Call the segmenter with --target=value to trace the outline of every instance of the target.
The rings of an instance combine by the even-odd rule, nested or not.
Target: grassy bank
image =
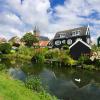
[[[50,95],[45,93],[41,93],[33,92],[25,87],[24,85],[25,84],[17,80],[13,80],[12,78],[7,75],[3,73],[1,73],[0,76],[0,100],[54,100],[56,99],[50,96]]]

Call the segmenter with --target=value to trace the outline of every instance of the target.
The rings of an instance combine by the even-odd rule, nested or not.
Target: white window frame
[[[56,40],[55,43],[55,45],[58,45],[56,46],[61,45],[61,40]]]
[[[63,32],[61,35],[60,33],[60,38],[65,38],[65,34]]]
[[[66,40],[62,40],[62,44],[66,44]]]
[[[72,31],[72,36],[76,36],[76,31]]]
[[[67,42],[68,45],[71,45],[72,43],[72,39],[68,39]]]
[[[79,35],[80,35],[81,31],[79,30],[78,29],[76,34]]]

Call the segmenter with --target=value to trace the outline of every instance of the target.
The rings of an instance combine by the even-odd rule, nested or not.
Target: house
[[[79,27],[81,28],[77,28],[64,31],[57,32],[53,40],[53,48],[61,48],[63,45],[68,44],[66,45],[70,46],[78,39],[82,39],[82,41],[83,41],[90,45],[91,41],[90,36],[90,32],[89,27]]]
[[[70,53],[73,59],[77,59],[76,60],[82,55],[90,56],[91,50],[91,46],[86,43],[80,39],[78,40],[72,44],[69,48],[70,49]]]
[[[40,32],[38,28],[35,26],[33,33],[33,34],[39,41],[39,42],[32,45],[38,46],[43,48],[47,46],[49,42],[49,38],[45,36],[40,36]]]
[[[0,43],[6,43],[8,41],[4,38],[0,37]]]
[[[46,47],[47,46],[49,41],[48,37],[40,36],[39,39],[39,46],[42,47]]]
[[[98,37],[97,42],[98,47],[100,47],[100,37]]]
[[[8,42],[12,45],[12,46],[19,47],[21,43],[21,41],[19,37],[17,36],[12,37]]]
[[[90,32],[89,27],[83,26],[85,27],[81,27],[68,30],[57,32],[53,40],[53,48],[62,48],[63,45],[68,45],[70,50],[70,52],[73,58],[78,59],[80,55],[85,53],[88,54],[86,53],[90,54],[91,48],[90,46],[91,42]]]

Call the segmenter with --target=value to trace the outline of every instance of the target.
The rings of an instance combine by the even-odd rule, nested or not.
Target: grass
[[[18,80],[14,80],[10,77],[7,75],[3,73],[0,73],[0,100],[56,100],[55,97],[51,97],[49,94],[45,93],[40,93],[34,92],[28,89],[24,86],[24,82],[23,84],[22,82]]]

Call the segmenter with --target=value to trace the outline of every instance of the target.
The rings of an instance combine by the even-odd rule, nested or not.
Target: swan
[[[80,82],[82,80],[80,79],[75,79],[75,81]]]

